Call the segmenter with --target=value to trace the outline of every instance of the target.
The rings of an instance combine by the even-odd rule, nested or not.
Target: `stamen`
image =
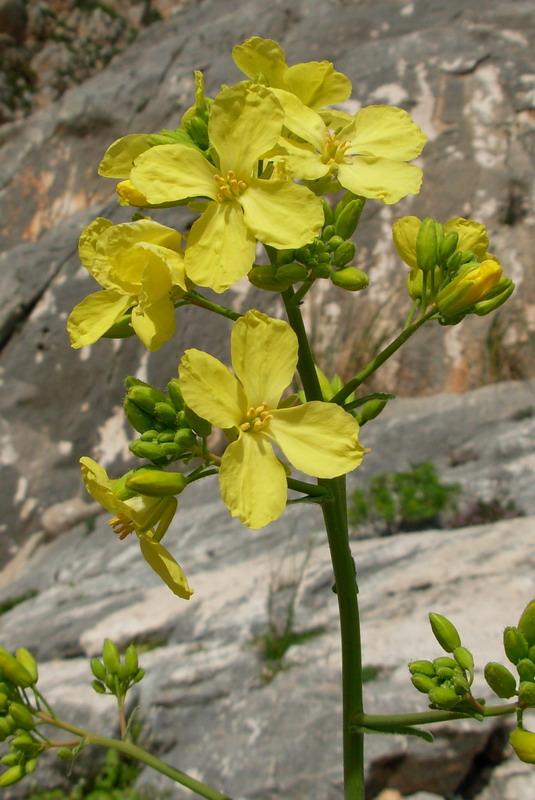
[[[114,533],[122,540],[135,531],[134,523],[130,520],[122,515],[119,515],[109,520],[109,524],[112,528]]]
[[[220,203],[237,199],[240,195],[249,186],[246,182],[240,179],[237,179],[233,170],[229,170],[225,179],[222,175],[214,175],[214,179],[219,188],[219,190],[216,195],[216,200]]]
[[[238,427],[244,432],[248,430],[251,426],[249,422],[244,422]]]

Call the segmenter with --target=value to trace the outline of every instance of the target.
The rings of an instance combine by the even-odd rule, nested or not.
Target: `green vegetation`
[[[349,509],[349,520],[352,525],[357,526],[367,522],[375,531],[382,535],[391,535],[399,532],[419,530],[440,525],[440,515],[447,511],[456,511],[456,498],[461,490],[460,484],[448,485],[441,483],[434,465],[428,461],[411,465],[410,471],[382,473],[373,477],[367,490],[357,488],[353,492]]]

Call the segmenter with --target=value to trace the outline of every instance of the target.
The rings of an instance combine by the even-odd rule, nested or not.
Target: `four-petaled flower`
[[[82,476],[87,490],[106,510],[115,516],[109,521],[113,531],[122,539],[134,532],[138,538],[142,555],[151,568],[158,574],[175,595],[188,600],[193,592],[182,569],[160,541],[172,520],[177,508],[177,499],[171,496],[153,497],[136,494],[126,488],[124,479],[110,480],[105,469],[89,457],[82,457],[80,461],[82,468]]]
[[[256,310],[251,310],[234,324],[231,337],[233,375],[219,360],[204,352],[194,349],[187,350],[179,367],[180,383],[185,401],[196,413],[222,429],[233,429],[237,437],[227,448],[222,458],[219,477],[221,495],[230,512],[251,528],[259,528],[278,518],[284,510],[287,500],[286,470],[272,448],[276,444],[295,468],[315,477],[332,478],[347,473],[359,465],[366,451],[358,441],[359,425],[353,417],[335,404],[315,401],[288,408],[278,408],[282,393],[292,380],[297,365],[298,347],[297,336],[285,321],[270,318]]]
[[[72,346],[78,348],[95,342],[131,308],[131,325],[147,349],[156,350],[173,335],[175,328],[174,299],[184,294],[186,287],[184,264],[184,252],[181,248],[181,236],[177,231],[148,219],[117,225],[106,219],[98,217],[84,230],[80,238],[79,253],[83,265],[104,289],[88,296],[73,309],[66,324]]]
[[[266,245],[280,249],[301,247],[313,240],[323,222],[323,210],[319,199],[307,188],[287,180],[266,179],[257,176],[259,159],[274,147],[280,135],[285,113],[275,95],[263,86],[239,84],[220,93],[211,106],[208,130],[218,166],[214,165],[197,150],[180,144],[155,146],[136,157],[130,176],[133,186],[154,204],[178,201],[196,197],[209,198],[206,209],[192,227],[188,240],[185,258],[186,273],[194,283],[221,292],[246,275],[254,262],[257,239]]]

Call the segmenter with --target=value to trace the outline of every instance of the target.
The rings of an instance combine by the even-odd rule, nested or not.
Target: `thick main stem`
[[[319,479],[318,484],[330,492],[333,501],[322,505],[333,567],[340,617],[342,660],[343,745],[344,753],[344,800],[365,800],[363,733],[351,731],[351,720],[362,713],[362,671],[359,614],[355,568],[349,545],[346,509],[345,477],[332,479]],[[319,400],[323,399],[310,347],[299,307],[293,302],[294,294],[290,288],[283,296],[289,321],[298,338],[299,346],[298,368],[307,400]]]

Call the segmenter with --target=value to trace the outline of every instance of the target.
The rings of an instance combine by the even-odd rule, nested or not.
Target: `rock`
[[[0,0],[0,31],[12,37],[15,41],[20,43],[24,38],[28,16],[24,0]]]
[[[102,513],[102,507],[96,503],[90,503],[86,502],[80,498],[77,497],[65,502],[54,504],[45,510],[41,518],[41,522],[46,533],[47,540],[53,539],[59,536],[66,531],[70,530],[83,520],[93,520],[98,515]]]

